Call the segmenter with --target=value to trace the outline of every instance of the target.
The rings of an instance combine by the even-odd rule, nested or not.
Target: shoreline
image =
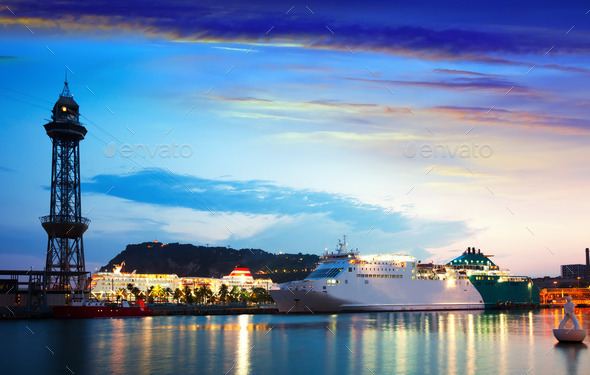
[[[275,306],[227,306],[205,305],[201,306],[179,305],[154,305],[148,307],[154,311],[153,316],[185,316],[189,315],[196,316],[221,315],[240,315],[244,314],[255,315],[267,314],[272,315],[281,314]],[[57,319],[50,308],[29,311],[24,307],[20,308],[14,307],[15,308],[0,307],[0,321],[38,319]],[[503,308],[485,309],[481,311],[505,311],[528,310],[534,310],[546,308],[559,308],[563,306],[547,305],[540,305],[535,307],[527,306],[512,306],[509,308]],[[392,312],[405,312],[403,311],[389,311]],[[355,313],[351,311],[342,313]],[[135,318],[133,317],[120,317],[123,318]],[[435,310],[424,310],[427,311],[437,311]],[[388,311],[378,311],[382,313]],[[95,318],[98,319],[107,319],[105,318]],[[452,310],[456,312],[461,310]],[[462,310],[464,311],[473,311],[471,310]],[[449,311],[447,310],[438,310],[441,311]]]

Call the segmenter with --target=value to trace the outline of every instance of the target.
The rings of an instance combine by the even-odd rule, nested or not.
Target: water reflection
[[[467,329],[466,352],[466,361],[465,359],[466,366],[465,373],[468,375],[475,375],[475,361],[476,357],[475,344],[475,331],[474,314],[467,315]]]
[[[237,354],[236,373],[239,375],[244,375],[249,373],[250,363],[250,359],[249,355],[253,347],[250,347],[250,343],[248,335],[249,334],[248,330],[249,322],[252,316],[248,315],[240,315],[238,318],[240,328],[238,336]]]
[[[566,365],[565,367],[567,374],[575,375],[579,373],[578,370],[579,354],[585,352],[588,348],[586,344],[582,343],[559,343],[555,345],[555,350],[563,359]],[[587,366],[585,366],[582,373],[586,374],[588,373]]]
[[[583,374],[590,364],[586,345],[556,345],[552,332],[562,316],[561,310],[498,312],[414,312],[296,316],[286,315],[269,315],[156,317],[140,319],[111,319],[56,321],[0,322],[0,336],[7,341],[12,340],[16,345],[3,347],[5,358],[13,359],[0,366],[0,373],[67,373],[66,366],[76,373],[95,374],[113,373],[124,374],[174,374],[179,373],[226,374],[375,373],[392,373],[505,374],[522,373],[560,373]],[[590,314],[582,308],[578,313],[582,327],[590,327]],[[26,326],[36,333],[31,335]],[[38,363],[27,359],[38,358]]]

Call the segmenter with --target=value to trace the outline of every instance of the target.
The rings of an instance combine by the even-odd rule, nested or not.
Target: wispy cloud
[[[274,102],[271,100],[252,97],[228,97],[216,96],[212,96],[209,98],[221,101],[236,102],[244,102],[261,103],[266,104]]]
[[[363,203],[351,197],[309,190],[300,190],[277,186],[265,181],[212,180],[189,176],[178,176],[172,179],[166,171],[154,169],[124,176],[110,175],[98,175],[90,182],[83,184],[83,191],[94,193],[103,193],[113,187],[108,194],[127,200],[170,207],[182,207],[216,214],[240,212],[244,214],[288,216],[303,214],[325,214],[333,220],[347,222],[355,226],[365,226],[368,222],[386,232],[395,233],[407,229],[406,221],[401,215],[394,212],[386,215],[386,208]]]
[[[224,50],[241,52],[246,53],[254,52],[255,53],[260,52],[257,50],[255,50],[251,48],[244,48],[230,47],[220,46],[216,46],[212,48]]]
[[[373,103],[351,102],[346,102],[330,99],[319,99],[306,102],[303,104],[306,106],[334,109],[362,114],[399,114],[408,115],[410,113],[406,107],[395,107]]]
[[[101,223],[90,236],[101,236],[106,233],[152,232],[165,231],[168,238],[179,239],[190,242],[207,241],[217,242],[229,240],[248,239],[249,246],[255,245],[268,249],[279,250],[281,245],[275,246],[275,241],[285,246],[285,239],[303,236],[307,239],[293,241],[297,247],[304,243],[312,248],[325,241],[327,233],[336,230],[355,235],[355,242],[369,244],[391,243],[390,248],[384,248],[380,245],[372,250],[387,251],[402,248],[418,249],[415,255],[426,254],[424,248],[451,242],[471,232],[462,221],[424,221],[406,216],[389,208],[364,203],[353,197],[324,192],[278,186],[266,181],[254,180],[247,181],[207,179],[184,175],[172,177],[169,172],[155,169],[122,176],[112,175],[98,175],[90,182],[83,184],[82,190],[92,198],[104,203],[104,191],[109,191],[109,200],[115,200],[106,206],[94,208],[93,215],[98,215],[95,221]],[[364,237],[369,228],[372,236]]]
[[[272,6],[266,3],[226,3],[222,6],[212,0],[189,4],[182,1],[170,1],[165,4],[144,2],[139,5],[125,2],[97,1],[90,3],[78,3],[74,7],[70,2],[48,1],[41,4],[35,1],[27,0],[17,3],[15,16],[3,10],[0,14],[0,22],[6,25],[17,24],[27,24],[39,27],[62,29],[68,31],[88,30],[93,31],[142,31],[149,35],[163,36],[175,40],[205,41],[225,41],[237,43],[269,42],[313,48],[347,50],[351,47],[357,50],[373,51],[424,58],[466,59],[475,61],[483,59],[492,60],[497,54],[528,55],[544,55],[549,47],[547,38],[556,34],[550,29],[544,30],[510,27],[480,30],[459,27],[442,29],[426,25],[391,25],[391,17],[376,14],[371,23],[352,23],[345,11],[311,15],[306,12],[293,12],[286,16],[277,3]],[[590,41],[582,35],[573,34],[561,40],[556,50],[561,54],[577,54],[590,52]],[[567,67],[573,71],[583,72],[585,68]],[[326,25],[331,25],[334,34],[327,32]],[[565,69],[557,65],[545,65],[549,68]],[[267,32],[273,25],[278,25],[271,32]]]
[[[385,132],[363,133],[355,132],[333,131],[315,131],[313,132],[286,132],[273,135],[273,139],[292,142],[312,142],[316,143],[339,142],[353,142],[360,146],[364,144],[367,147],[375,147],[375,144],[381,144],[385,143],[406,141],[418,139],[418,137],[410,133],[396,132]]]
[[[445,80],[431,81],[395,80],[386,80],[372,79],[349,77],[348,80],[370,83],[370,84],[389,85],[413,86],[420,87],[456,91],[479,90],[490,90],[499,92],[505,94],[510,88],[512,93],[535,95],[534,91],[524,86],[505,80],[487,77],[477,78],[471,78],[463,77]]]
[[[475,123],[495,124],[505,126],[518,126],[531,127],[563,134],[582,134],[586,135],[590,134],[590,120],[586,119],[571,117],[561,117],[540,113],[536,113],[498,108],[494,109],[479,107],[440,106],[429,109],[428,111],[451,116],[457,120]]]
[[[469,75],[478,76],[489,77],[490,75],[491,74],[487,74],[469,71],[462,70],[446,69],[433,69],[434,72],[441,73],[459,75]]]

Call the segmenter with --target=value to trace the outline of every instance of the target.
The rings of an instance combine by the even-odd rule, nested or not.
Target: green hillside
[[[180,276],[198,276],[219,278],[230,273],[236,267],[245,267],[250,269],[254,278],[270,278],[277,283],[305,278],[317,264],[319,256],[310,254],[274,254],[258,249],[242,249],[238,250],[224,247],[196,246],[190,244],[146,242],[144,243],[127,245],[126,249],[113,258],[101,271],[112,271],[113,265],[125,262],[124,272],[150,273],[169,274],[176,274]]]

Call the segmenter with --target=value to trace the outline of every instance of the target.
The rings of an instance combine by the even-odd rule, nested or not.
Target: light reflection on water
[[[165,374],[188,373],[211,374],[298,374],[302,373],[387,374],[393,373],[416,374],[526,374],[564,373],[583,374],[590,366],[590,358],[586,345],[557,345],[551,330],[560,323],[562,311],[550,310],[498,312],[445,312],[377,313],[330,315],[280,315],[190,316],[56,321],[0,321],[0,336],[3,342],[0,360],[0,373],[32,373],[61,374],[68,373],[66,366],[77,374]],[[578,317],[583,327],[590,328],[590,309],[578,309]]]

